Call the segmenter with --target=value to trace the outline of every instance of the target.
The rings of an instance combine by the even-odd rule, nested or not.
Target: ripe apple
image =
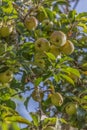
[[[47,126],[47,127],[42,130],[55,130],[55,128],[51,126]]]
[[[51,34],[50,39],[50,40],[52,44],[57,46],[58,47],[59,47],[63,46],[66,42],[66,36],[63,32],[59,31],[55,31]]]
[[[51,101],[53,105],[57,106],[61,106],[63,102],[63,98],[61,94],[57,92],[55,94],[54,92],[51,96]]]
[[[43,59],[35,59],[35,61],[34,61],[37,66],[43,69],[44,67],[45,69],[45,60]]]
[[[1,73],[0,74],[0,81],[2,84],[10,82],[13,78],[13,73],[9,70],[6,71]]]
[[[37,52],[36,54],[35,52],[34,59],[36,60],[45,58],[47,56],[42,52]]]
[[[11,33],[13,29],[14,28],[10,26],[10,27],[6,25],[5,25],[1,27],[0,30],[1,37],[8,37]]]
[[[60,49],[62,53],[68,55],[72,54],[74,50],[74,46],[72,42],[69,40],[67,40],[65,44],[64,43],[64,47],[63,45]]]
[[[52,53],[56,58],[59,54],[60,56],[60,52],[58,48],[59,47],[54,46],[56,45],[51,45],[50,47],[50,51],[48,52]]]
[[[75,103],[68,103],[65,108],[66,113],[69,115],[74,115],[76,113],[77,107]]]
[[[36,40],[38,41],[35,42],[35,50],[39,52],[48,51],[50,48],[50,44],[48,40],[44,38],[40,38]]]
[[[27,16],[24,21],[24,23],[25,27],[29,30],[33,30],[37,28],[36,27],[38,26],[38,20],[33,16],[29,16],[31,17]]]

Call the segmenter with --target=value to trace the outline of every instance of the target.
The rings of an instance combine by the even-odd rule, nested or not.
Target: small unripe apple
[[[45,18],[46,20],[46,16],[44,12],[42,11],[38,11],[36,17],[37,18],[39,22],[42,22]]]
[[[7,83],[9,83],[13,78],[13,73],[9,70],[6,71],[1,73],[0,74],[0,81],[2,84]]]
[[[68,103],[65,108],[65,110],[68,115],[72,115],[76,114],[77,107],[75,103]]]
[[[63,102],[63,98],[61,94],[57,92],[58,93],[53,93],[51,96],[51,101],[53,105],[57,106],[61,106]]]
[[[47,127],[42,130],[55,130],[55,128],[51,126],[47,126]]]
[[[33,16],[27,17],[29,16],[27,16],[24,21],[25,26],[28,30],[32,30],[36,29],[36,28],[38,25],[38,20]]]
[[[44,38],[40,38],[36,40],[38,41],[35,42],[35,50],[39,52],[48,51],[50,48],[50,44],[48,40]]]
[[[72,54],[74,50],[74,46],[72,42],[69,40],[67,40],[64,46],[63,45],[60,49],[62,53],[68,55]]]
[[[45,68],[45,63],[44,59],[38,59],[36,60],[35,58],[35,63],[38,67],[43,68]]]
[[[58,48],[59,47],[54,46],[56,45],[51,45],[50,47],[50,51],[48,52],[52,53],[56,58],[59,54],[60,56],[60,52]]]
[[[32,93],[32,96],[33,100],[37,101],[38,102],[42,100],[44,96],[43,90],[42,92],[41,89],[38,93],[38,90],[34,90]]]
[[[51,43],[57,46],[58,47],[59,47],[63,46],[66,42],[66,36],[63,32],[59,31],[55,31],[51,34],[50,39]]]

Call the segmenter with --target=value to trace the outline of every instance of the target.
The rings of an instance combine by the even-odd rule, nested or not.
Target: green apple
[[[62,53],[68,55],[72,54],[74,50],[74,46],[72,42],[69,40],[67,40],[64,46],[63,45],[60,49]]]
[[[41,68],[45,68],[45,60],[43,59],[35,59],[35,61],[34,61],[37,66]]]
[[[37,41],[35,43],[35,50],[38,52],[48,51],[50,48],[50,43],[47,39],[43,38],[41,38],[37,39]]]
[[[8,70],[7,71],[0,73],[0,82],[3,83],[1,84],[8,83],[13,79],[13,75],[12,71]]]
[[[63,32],[59,31],[55,31],[51,34],[50,39],[50,40],[52,44],[57,46],[58,47],[59,47],[63,46],[66,42],[66,36]]]
[[[57,92],[52,94],[51,93],[51,98],[50,96],[52,104],[56,106],[61,106],[63,102],[63,98],[61,94]]]
[[[29,30],[33,30],[37,28],[36,27],[38,26],[38,20],[33,16],[29,16],[31,17],[27,16],[24,21],[24,23],[25,27]]]
[[[50,47],[50,51],[48,52],[52,53],[56,58],[59,54],[60,56],[60,53],[59,48],[54,45],[51,45]]]
[[[39,22],[42,22],[45,18],[46,20],[46,16],[47,17],[43,11],[38,11],[36,17],[37,18]]]
[[[72,115],[76,114],[77,107],[75,103],[68,103],[65,108],[65,110],[68,115]]]

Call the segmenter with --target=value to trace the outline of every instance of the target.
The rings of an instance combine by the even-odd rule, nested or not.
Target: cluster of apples
[[[3,20],[0,24],[0,37],[4,37],[3,38],[7,37],[11,34],[13,30],[13,25],[12,27],[11,22],[7,21],[9,22],[3,22]]]
[[[67,55],[68,55],[72,54],[74,50],[74,46],[72,42],[69,40],[67,40],[67,38],[65,34],[61,31],[55,31],[51,34],[50,39],[51,40],[49,40],[45,38],[38,38],[35,42],[35,49],[36,51],[35,56],[34,60],[35,58],[35,63],[40,67],[42,68],[45,67],[45,63],[44,58],[46,55],[45,56],[44,52],[48,52],[52,53],[57,59],[57,56],[61,54],[61,53]]]

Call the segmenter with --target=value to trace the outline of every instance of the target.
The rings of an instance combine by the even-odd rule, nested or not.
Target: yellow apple
[[[37,66],[43,69],[44,67],[45,69],[45,60],[43,59],[35,59],[35,61],[34,61]]]
[[[31,17],[27,16],[24,21],[24,23],[25,27],[29,30],[33,30],[37,28],[36,27],[38,26],[38,20],[33,16],[29,16]]]
[[[4,27],[3,25],[0,29],[1,38],[2,37],[8,37],[11,33],[13,29],[13,28],[6,25]]]
[[[50,39],[50,40],[52,44],[57,46],[58,47],[59,47],[63,46],[66,42],[66,36],[63,32],[59,31],[55,31],[51,34]]]
[[[74,46],[72,42],[69,40],[67,40],[64,46],[63,45],[60,49],[62,53],[68,55],[72,54],[74,50]]]
[[[63,102],[63,98],[61,94],[57,92],[55,94],[54,92],[51,96],[51,101],[53,105],[57,106],[61,106]]]
[[[35,50],[38,52],[48,51],[50,48],[50,43],[47,39],[43,38],[41,38],[37,39],[37,41],[35,43]]]
[[[68,103],[65,108],[65,110],[68,115],[72,115],[76,114],[77,107],[75,103]]]
[[[36,60],[45,58],[47,56],[42,52],[37,52],[36,54],[35,52],[34,59]]]
[[[6,71],[1,73],[0,74],[0,81],[2,84],[10,82],[13,78],[13,73],[9,70]]]
[[[54,45],[51,45],[50,47],[50,51],[48,52],[52,53],[56,58],[59,54],[60,56],[60,53],[59,48]]]

